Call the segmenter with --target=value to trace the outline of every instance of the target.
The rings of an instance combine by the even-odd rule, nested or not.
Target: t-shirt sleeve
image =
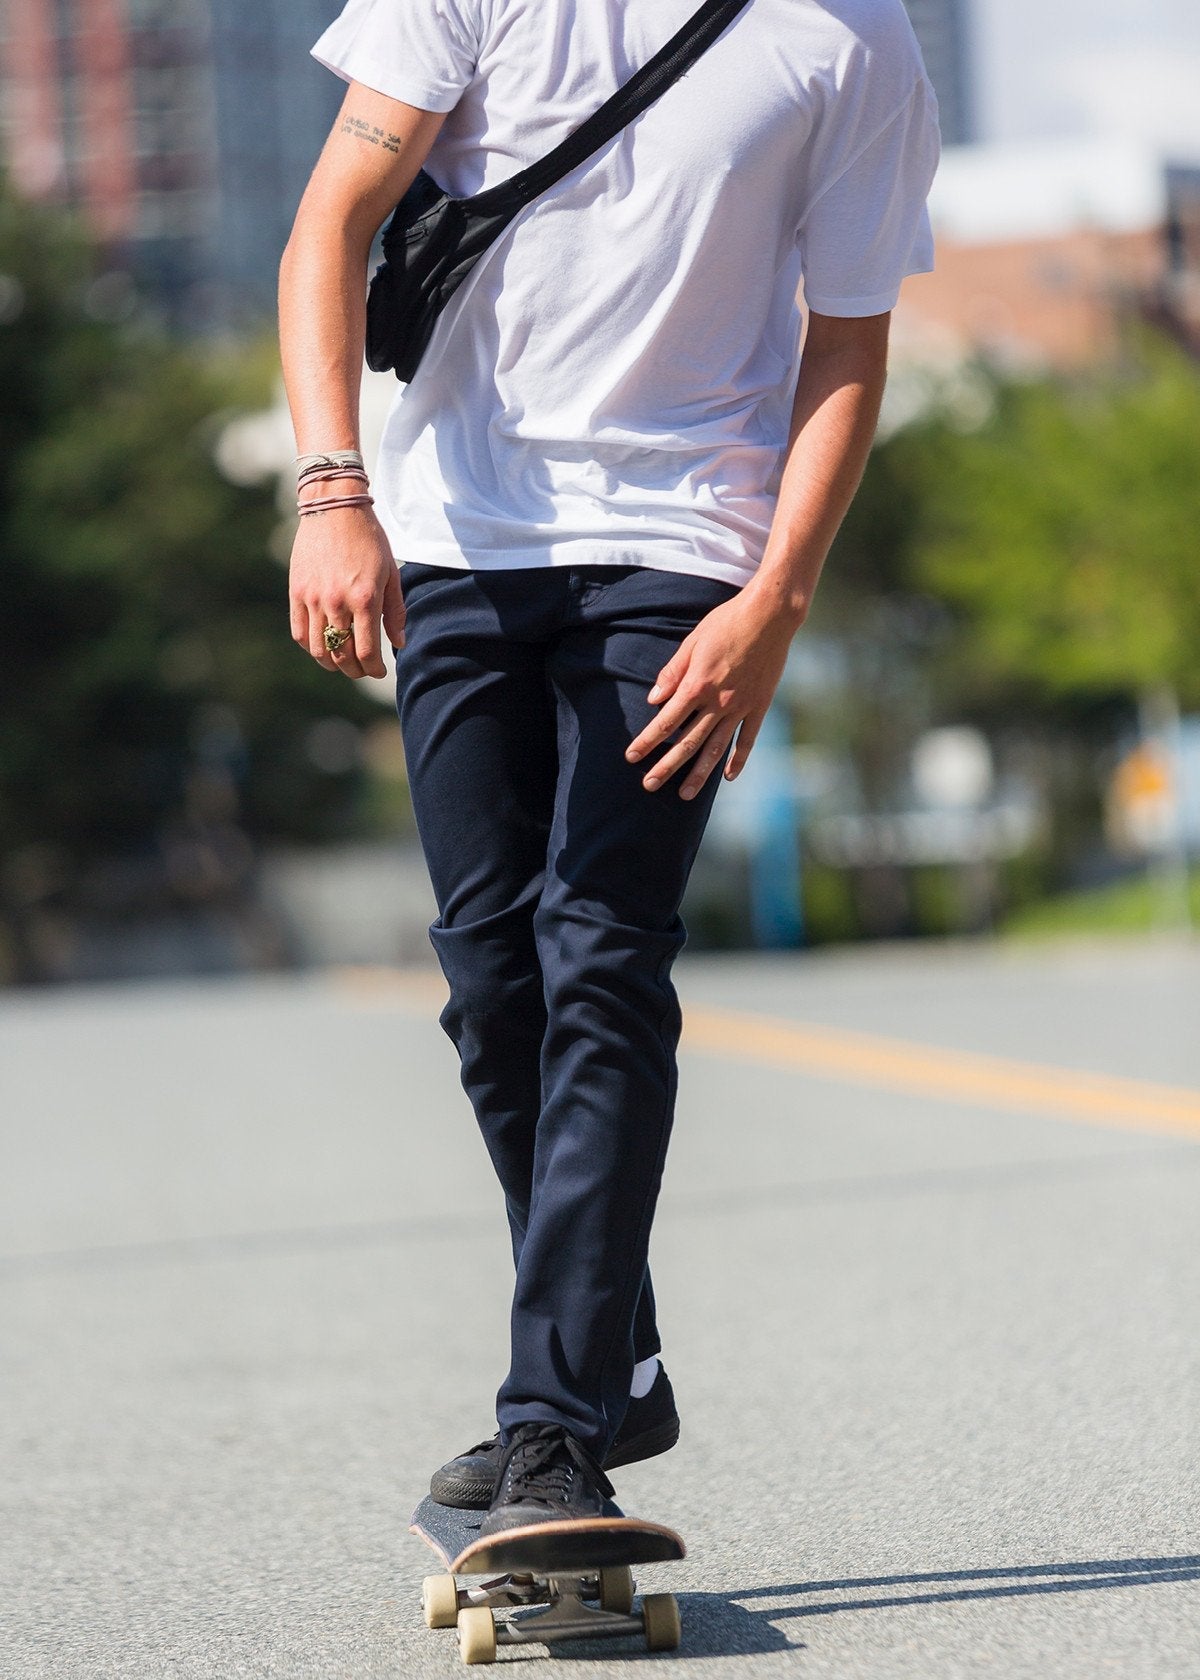
[[[926,78],[920,76],[905,104],[819,193],[804,213],[797,236],[802,256],[805,300],[813,311],[840,317],[861,317],[890,311],[897,304],[901,282],[907,275],[931,271],[934,260],[933,237],[926,202],[940,153],[936,100]]]
[[[451,110],[474,74],[479,47],[478,0],[349,0],[340,16],[326,29],[311,49],[313,57],[340,77],[421,109],[442,112]]]

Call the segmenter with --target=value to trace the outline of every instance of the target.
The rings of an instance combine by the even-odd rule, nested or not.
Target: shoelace
[[[576,1468],[607,1497],[613,1496],[613,1487],[595,1460],[574,1437],[557,1425],[527,1425],[514,1438],[506,1471],[509,1502],[527,1498],[563,1503],[567,1500]],[[571,1463],[562,1462],[564,1450]]]

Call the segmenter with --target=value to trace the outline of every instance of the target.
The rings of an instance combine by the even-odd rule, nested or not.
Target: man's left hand
[[[705,616],[662,669],[647,699],[662,708],[626,751],[626,759],[635,763],[669,741],[670,748],[648,768],[642,786],[653,793],[689,761],[695,760],[679,791],[684,799],[695,797],[737,737],[723,775],[731,782],[744,767],[783,672],[797,622],[757,595],[749,584],[740,593]]]

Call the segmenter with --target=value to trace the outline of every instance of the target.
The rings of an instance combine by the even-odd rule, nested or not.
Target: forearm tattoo
[[[356,117],[346,117],[341,124],[341,132],[358,138],[393,153],[399,153],[401,144],[400,136],[387,133],[382,129]]]

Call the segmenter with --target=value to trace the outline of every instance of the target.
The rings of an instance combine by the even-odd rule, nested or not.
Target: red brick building
[[[1200,171],[1167,168],[1155,153],[1120,141],[1073,141],[948,149],[930,200],[939,249],[936,273],[908,280],[897,319],[897,346],[903,356],[944,360],[979,355],[1010,368],[1081,366],[1113,354],[1130,318],[1153,316],[1191,342],[1200,324]]]

